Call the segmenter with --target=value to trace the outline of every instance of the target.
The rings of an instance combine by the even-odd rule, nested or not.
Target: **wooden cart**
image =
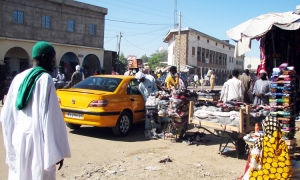
[[[254,126],[250,126],[250,107],[247,105],[245,110],[241,109],[239,114],[240,118],[240,126],[238,127],[227,125],[221,125],[218,123],[211,122],[203,120],[193,118],[192,115],[194,114],[193,110],[194,104],[191,100],[190,104],[189,123],[191,123],[195,125],[193,126],[199,129],[203,129],[215,136],[219,137],[221,140],[219,147],[219,151],[221,155],[228,148],[228,144],[231,143],[233,144],[236,150],[237,157],[239,158],[240,154],[240,149],[244,147],[240,147],[241,141],[243,141],[243,136],[247,133],[254,130]],[[213,132],[212,132],[208,129],[207,128],[213,129],[215,131]]]

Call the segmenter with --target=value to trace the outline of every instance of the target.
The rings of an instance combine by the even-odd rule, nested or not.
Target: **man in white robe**
[[[225,102],[226,102],[225,93],[227,85],[227,81],[229,80],[232,79],[232,75],[230,73],[227,77],[227,80],[223,85],[221,90],[220,97],[220,101]]]
[[[6,98],[6,102],[2,108],[0,120],[2,124],[4,143],[6,150],[6,162],[9,167],[9,172],[8,179],[17,180],[52,180],[56,179],[56,164],[60,165],[58,169],[62,167],[64,158],[71,157],[65,125],[52,78],[47,72],[51,72],[55,61],[55,51],[53,46],[46,42],[38,42],[33,46],[32,57],[35,59],[33,68],[26,70],[15,77],[12,82]],[[31,92],[25,91],[20,91],[23,87],[28,87],[32,87]],[[33,78],[29,76],[34,72],[39,75]],[[35,84],[28,83],[23,86],[25,82],[32,82],[35,81]],[[43,70],[35,70],[39,68]],[[25,98],[20,99],[21,96]]]
[[[226,86],[224,96],[225,96],[224,102],[234,100],[243,102],[243,97],[242,82],[238,79],[239,73],[237,70],[233,70],[232,73],[232,79],[231,79],[226,82]]]
[[[255,82],[253,89],[253,94],[255,95],[253,104],[263,105],[268,104],[269,97],[267,96],[265,96],[265,94],[270,92],[270,86],[271,82],[267,79],[267,72],[264,70],[260,70],[260,79]]]

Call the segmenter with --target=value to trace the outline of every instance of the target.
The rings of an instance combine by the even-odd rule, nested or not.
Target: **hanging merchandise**
[[[294,139],[295,131],[295,111],[297,98],[297,94],[298,88],[297,90],[295,71],[293,67],[289,67],[287,63],[283,63],[282,65],[277,68],[273,68],[273,71],[271,79],[272,80],[271,87],[271,92],[269,95],[269,101],[271,108],[270,116],[278,120],[282,129],[284,139],[289,140]]]

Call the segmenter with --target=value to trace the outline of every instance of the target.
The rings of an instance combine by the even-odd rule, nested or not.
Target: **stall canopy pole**
[[[272,39],[273,52],[274,56],[272,57],[274,57],[273,62],[273,66],[276,67],[276,54],[274,42],[275,41],[274,39],[274,35],[273,31],[275,30],[271,31]]]

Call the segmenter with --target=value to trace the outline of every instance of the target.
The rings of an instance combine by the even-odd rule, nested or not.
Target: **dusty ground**
[[[78,180],[89,179],[158,179],[192,179],[196,178],[207,179],[233,179],[241,175],[243,172],[246,156],[243,156],[243,159],[237,159],[234,152],[229,153],[225,156],[218,154],[218,139],[208,135],[211,141],[198,146],[194,145],[188,145],[181,143],[173,143],[169,140],[157,140],[145,141],[143,134],[143,124],[138,124],[133,127],[131,132],[127,137],[121,138],[114,137],[109,129],[104,129],[92,127],[84,127],[79,130],[74,131],[67,129],[72,153],[72,158],[65,159],[64,167],[59,171],[57,171],[57,179],[74,179]],[[7,174],[8,170],[5,161],[5,151],[3,146],[2,133],[1,129],[0,136],[1,141],[0,152],[0,179],[7,179]],[[160,163],[158,161],[165,158],[166,155],[174,162]]]
[[[120,138],[116,137],[112,134],[110,129],[96,128],[87,126],[75,131],[67,129],[72,156],[72,158],[65,159],[64,166],[60,171],[57,171],[57,179],[64,180],[78,180],[123,179],[190,179],[196,179],[231,180],[242,175],[243,173],[247,156],[243,154],[242,158],[237,160],[235,151],[229,151],[223,155],[218,154],[219,139],[206,133],[211,142],[200,144],[199,146],[180,143],[173,143],[169,140],[152,140],[148,141],[144,140],[143,130],[144,124],[138,124],[133,126],[131,133],[126,137]],[[8,169],[5,163],[5,151],[2,138],[2,130],[0,127],[0,180],[6,180]],[[164,163],[158,163],[167,156],[173,161]],[[300,140],[299,131],[297,134],[298,141]]]

